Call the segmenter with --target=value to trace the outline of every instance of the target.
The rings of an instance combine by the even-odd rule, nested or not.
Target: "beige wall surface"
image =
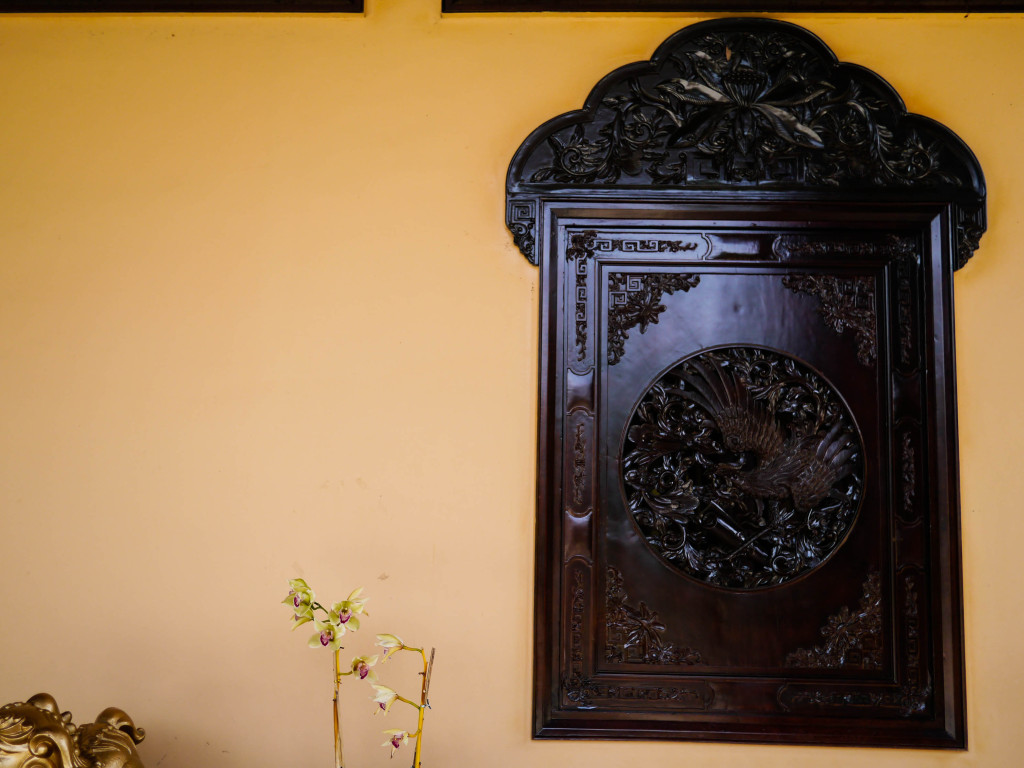
[[[1018,766],[1024,759],[1020,591],[1024,428],[1019,382],[1024,371],[1024,262],[1017,253],[1024,236],[1024,16],[794,16],[846,59],[876,70],[891,81],[910,107],[950,126],[975,150],[988,176],[990,229],[976,258],[956,276],[969,736],[968,752],[945,752],[662,743],[530,741],[530,707],[538,274],[516,251],[503,223],[504,170],[530,129],[581,104],[591,85],[614,67],[648,57],[663,39],[698,16],[440,15],[439,0],[370,0],[365,16],[5,16],[0,19],[0,530],[4,589],[0,591],[0,702],[49,690],[81,720],[118,704],[150,732],[140,750],[149,768],[330,766],[330,654],[305,648],[306,628],[289,633],[285,579],[302,575],[329,601],[365,585],[372,614],[347,650],[367,650],[376,631],[439,648],[425,747],[427,768],[464,766],[594,768],[630,765],[768,766]],[[388,765],[380,729],[414,724],[403,711],[373,718],[366,686],[345,685],[349,766]],[[383,672],[402,689],[415,689],[414,666],[400,661]]]

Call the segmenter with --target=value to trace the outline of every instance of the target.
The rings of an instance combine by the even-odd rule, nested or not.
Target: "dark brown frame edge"
[[[703,11],[716,12],[778,12],[782,11],[805,12],[869,12],[876,13],[939,12],[954,13],[1017,12],[1024,11],[1024,0],[908,0],[629,0],[442,0],[442,13],[503,12],[683,12]]]
[[[925,117],[909,114],[896,92],[877,75],[859,66],[839,63],[825,44],[798,26],[765,19],[736,18],[702,22],[682,29],[660,46],[651,61],[627,65],[607,75],[592,89],[583,109],[557,116],[533,131],[512,158],[507,179],[507,223],[516,246],[549,279],[556,247],[551,239],[562,218],[604,220],[603,210],[635,206],[734,207],[739,203],[781,210],[791,205],[838,206],[839,218],[889,205],[922,224],[932,261],[933,323],[952,318],[952,271],[964,267],[978,247],[986,226],[984,175],[971,150],[949,129]],[[549,153],[566,147],[548,140],[578,127],[573,143],[582,144],[600,135],[599,112],[606,96],[660,66],[680,43],[709,31],[719,32],[756,27],[776,28],[804,38],[818,50],[830,78],[852,77],[886,105],[877,118],[898,133],[907,128],[933,137],[944,153],[943,162],[956,178],[934,183],[876,182],[832,187],[797,181],[787,185],[766,177],[753,185],[728,180],[690,180],[676,185],[658,183],[646,170],[630,175],[613,162],[609,174],[567,165],[555,173],[539,173],[558,161]],[[729,723],[718,720],[679,726],[662,719],[626,722],[615,712],[591,714],[589,709],[561,710],[555,692],[562,646],[554,644],[563,616],[564,589],[553,590],[565,577],[562,559],[554,569],[559,532],[552,524],[552,514],[560,515],[559,501],[550,506],[552,485],[563,465],[550,466],[555,426],[550,409],[558,383],[552,374],[557,358],[556,344],[548,334],[555,308],[544,299],[540,304],[537,520],[535,574],[533,737],[545,739],[657,739],[860,746],[869,744],[846,731],[855,718],[838,718],[830,735],[828,725],[808,730],[804,721],[798,736],[784,732],[790,721]],[[932,491],[946,497],[945,505],[931,503],[929,508],[946,516],[931,522],[938,533],[938,561],[945,565],[932,583],[934,641],[942,645],[934,670],[943,669],[944,703],[940,718],[915,735],[888,733],[869,742],[874,747],[966,749],[965,677],[957,447],[955,439],[934,450],[943,480]],[[956,434],[955,378],[947,375],[954,365],[954,340],[951,333],[935,344],[940,363],[931,373],[934,415]]]
[[[257,12],[295,13],[361,13],[365,10],[363,0],[0,0],[0,13],[179,13],[234,13]]]

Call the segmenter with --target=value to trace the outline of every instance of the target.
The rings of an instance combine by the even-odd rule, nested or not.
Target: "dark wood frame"
[[[363,0],[0,0],[0,13],[137,13],[142,12],[165,13],[239,13],[258,12],[303,13],[362,13],[364,9]]]
[[[907,111],[891,87],[867,69],[839,63],[819,39],[794,25],[759,19],[727,19],[692,25],[667,40],[650,60],[616,70],[598,83],[582,109],[553,119],[536,129],[514,155],[508,174],[507,223],[521,252],[541,269],[540,403],[535,611],[534,736],[540,738],[680,739],[963,749],[966,744],[952,295],[952,274],[971,258],[985,228],[985,182],[975,156],[952,131]],[[739,325],[727,318],[742,307],[762,307],[747,342],[806,361],[831,376],[866,430],[863,504],[846,540],[805,576],[761,591],[732,592],[665,568],[628,516],[621,466],[627,432],[622,414],[658,369],[726,341]],[[827,307],[778,287],[809,275],[871,286],[870,325],[837,302]],[[651,646],[615,640],[618,607],[649,618]],[[771,290],[738,288],[717,314],[703,290],[762,276]],[[801,650],[746,669],[726,657],[772,645]],[[771,328],[773,309],[807,332],[789,345]],[[622,274],[637,276],[633,309],[614,309]],[[813,646],[834,622],[843,626],[843,653]],[[811,595],[799,617],[778,612],[788,596]]]
[[[829,0],[442,0],[443,13],[482,12],[673,12],[823,12],[912,13],[935,12],[955,13],[1018,12],[1024,9],[1022,0],[984,0],[976,3],[963,0]]]

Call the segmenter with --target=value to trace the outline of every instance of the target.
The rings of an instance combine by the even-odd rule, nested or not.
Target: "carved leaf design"
[[[904,112],[892,104],[886,87],[855,70],[837,68],[801,36],[779,31],[758,34],[735,27],[681,41],[678,48],[653,74],[624,78],[606,93],[591,122],[580,122],[547,136],[548,161],[531,172],[529,182],[583,185],[620,183],[624,176],[656,185],[793,183],[827,186],[855,184],[873,187],[923,185],[958,187],[962,179],[946,168],[947,137],[926,125],[906,120]]]
[[[684,648],[664,641],[662,635],[666,630],[657,613],[653,611],[642,601],[635,607],[628,605],[621,572],[613,567],[607,567],[606,572],[606,627],[608,642],[606,649],[606,661],[613,663],[681,664],[688,665],[698,664],[702,662],[700,653],[689,648]]]
[[[853,612],[845,605],[834,615],[830,616],[820,631],[826,642],[810,649],[799,649],[786,657],[786,666],[805,668],[829,668],[856,667],[864,669],[880,669],[882,665],[881,630],[881,598],[880,577],[878,573],[872,573],[864,583],[863,594],[858,608]]]
[[[841,334],[848,329],[854,331],[856,340],[858,361],[869,368],[877,358],[877,341],[874,278],[870,276],[844,278],[823,274],[792,274],[782,277],[783,284],[792,291],[809,294],[818,298],[820,304],[819,313],[829,327]]]
[[[644,334],[650,325],[658,323],[659,315],[667,309],[661,302],[663,294],[672,294],[678,290],[686,292],[700,283],[700,277],[692,274],[639,274],[613,273],[609,276],[608,361],[611,366],[618,363],[624,354],[624,346],[630,329],[637,327]]]

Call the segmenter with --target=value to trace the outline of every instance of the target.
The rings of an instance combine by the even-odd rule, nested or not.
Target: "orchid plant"
[[[353,591],[346,600],[332,604],[329,609],[317,602],[314,592],[303,579],[291,579],[289,593],[283,601],[293,608],[292,629],[312,622],[316,631],[307,642],[310,647],[322,647],[334,651],[334,688],[333,701],[336,768],[343,768],[342,742],[339,703],[339,694],[343,676],[351,676],[370,681],[375,693],[373,700],[384,713],[388,713],[396,701],[412,706],[419,713],[415,732],[399,729],[384,730],[387,739],[382,746],[390,746],[392,758],[398,749],[408,744],[410,737],[415,739],[413,768],[421,768],[421,754],[424,714],[429,705],[427,698],[434,653],[431,648],[429,660],[424,648],[408,646],[394,634],[377,634],[375,644],[384,650],[384,655],[356,656],[347,666],[347,671],[342,671],[340,652],[344,649],[340,642],[348,631],[357,631],[360,626],[360,615],[366,616],[365,609],[367,598],[362,597],[362,587]],[[377,684],[378,677],[374,667],[387,661],[392,655],[404,651],[420,654],[423,664],[419,701],[404,697],[390,687]]]

